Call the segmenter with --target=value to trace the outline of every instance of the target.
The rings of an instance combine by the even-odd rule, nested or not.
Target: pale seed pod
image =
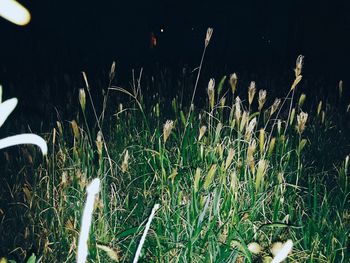
[[[227,158],[226,159],[225,166],[225,170],[227,170],[231,164],[234,156],[234,149],[232,148],[230,148],[228,154]]]
[[[205,43],[205,47],[207,47],[209,43],[213,32],[213,28],[209,27],[207,30],[206,34]]]
[[[165,124],[164,123],[163,131],[163,135],[164,143],[165,143],[170,135],[171,132],[173,128],[174,122],[171,120],[167,120]]]
[[[270,116],[271,116],[275,113],[279,106],[281,101],[279,98],[276,98],[272,106],[271,105],[271,109]]]
[[[252,242],[247,245],[249,246],[247,246],[249,251],[253,254],[257,255],[261,253],[262,251],[262,247],[256,242]]]
[[[204,135],[207,129],[207,128],[204,124],[200,129],[199,134],[198,141],[200,141]]]
[[[308,114],[303,112],[302,112],[298,115],[297,116],[297,124],[296,128],[298,133],[301,134],[302,134],[305,129],[305,125],[308,118]]]
[[[86,104],[86,94],[84,89],[79,89],[79,99],[80,105],[82,109],[83,112],[85,112]]]
[[[208,84],[208,86],[207,90],[209,103],[211,110],[213,110],[215,101],[215,79],[211,78]]]
[[[303,93],[302,95],[301,93],[298,103],[299,108],[301,108],[303,105],[305,101],[306,97],[307,96]]]
[[[259,106],[258,108],[260,112],[263,107],[266,101],[267,94],[266,90],[259,90],[259,96],[258,100]]]
[[[237,73],[234,73],[230,75],[230,77],[229,82],[231,87],[232,93],[233,94],[235,93],[238,80],[238,78],[236,74]]]
[[[248,89],[248,99],[249,105],[251,105],[255,95],[256,91],[256,85],[254,81],[251,81],[250,85]]]
[[[128,150],[126,150],[123,160],[121,168],[122,172],[124,173],[128,170],[129,164],[129,154]]]

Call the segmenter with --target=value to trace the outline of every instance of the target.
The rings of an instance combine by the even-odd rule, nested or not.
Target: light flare
[[[31,19],[31,15],[29,11],[23,6],[21,4],[14,0],[0,0],[0,16],[1,16],[5,19],[15,24],[20,26],[24,26],[28,24],[29,23]]]

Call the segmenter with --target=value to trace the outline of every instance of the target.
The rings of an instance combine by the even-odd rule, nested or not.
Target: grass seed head
[[[293,245],[293,241],[291,240],[287,240],[283,245],[280,250],[279,250],[274,258],[271,263],[280,263],[285,260],[288,256],[288,255],[292,250]]]
[[[79,90],[79,99],[80,105],[82,109],[83,112],[85,112],[86,102],[86,94],[84,89],[82,88],[80,89]]]
[[[250,85],[248,89],[248,97],[249,105],[251,105],[255,95],[256,91],[256,84],[253,80],[252,82],[251,80]]]
[[[198,141],[200,141],[206,132],[207,128],[204,124],[203,127],[202,125],[199,131]]]
[[[249,246],[247,246],[249,251],[253,254],[257,255],[261,253],[262,251],[262,247],[256,242],[252,242],[247,245]]]
[[[215,79],[211,78],[208,84],[208,86],[207,90],[209,102],[211,110],[214,108],[215,96]]]
[[[317,115],[319,116],[320,113],[322,108],[322,101],[323,100],[319,101],[317,109]]]
[[[282,248],[283,247],[283,243],[281,242],[276,242],[272,244],[271,249],[271,254],[275,257]]]
[[[209,27],[207,30],[206,34],[205,43],[205,47],[207,47],[209,43],[212,36],[213,30],[213,28]]]
[[[259,90],[259,95],[258,99],[259,107],[258,106],[259,111],[262,109],[266,101],[267,94],[266,90]]]
[[[242,115],[242,116],[239,128],[240,128],[240,132],[242,132],[246,125],[249,119],[249,113],[246,111],[244,111]]]
[[[254,155],[256,148],[256,143],[255,139],[254,139],[250,141],[247,151],[247,162],[250,169],[253,174],[255,172],[255,168]]]
[[[100,157],[101,155],[102,157],[103,142],[102,137],[102,133],[100,130],[97,134],[96,141],[97,150]]]
[[[226,98],[225,96],[221,98],[220,101],[220,106],[223,107],[225,106]]]
[[[234,156],[234,149],[232,148],[230,148],[228,154],[227,158],[226,159],[225,166],[225,170],[227,170],[231,164]]]
[[[340,80],[338,85],[339,97],[340,99],[342,97],[343,91],[343,82],[344,81]]]
[[[303,55],[299,55],[296,60],[296,66],[294,72],[295,70],[295,77],[298,78],[296,77],[300,76],[302,69],[304,61],[304,57]]]
[[[300,75],[296,77],[291,87],[291,90],[294,90],[297,85],[298,85],[302,78],[302,75]]]
[[[61,122],[57,121],[56,120],[56,124],[60,135],[64,134],[63,133],[63,130]]]
[[[234,192],[235,196],[235,197],[239,195],[238,194],[236,190],[237,186],[237,176],[236,171],[232,171],[230,175],[230,186],[233,194]]]
[[[238,124],[241,117],[241,101],[239,97],[237,96],[235,100],[235,117],[237,124]]]
[[[271,140],[269,145],[268,156],[271,156],[273,151],[275,147],[276,138],[274,136]]]
[[[112,63],[109,75],[110,80],[112,81],[114,79],[115,73],[115,68],[116,64],[114,60],[113,63]]]
[[[302,134],[305,129],[305,125],[307,121],[308,117],[308,114],[303,112],[302,112],[298,115],[297,116],[297,124],[296,128],[298,133],[301,134]]]
[[[292,125],[295,117],[295,108],[293,108],[291,112],[289,125]]]
[[[213,164],[210,169],[205,179],[203,187],[204,187],[204,190],[207,190],[211,184],[214,178],[215,173],[216,171],[217,165],[215,164]]]
[[[196,170],[194,181],[194,191],[197,192],[198,192],[199,188],[199,184],[201,176],[201,170],[202,169],[198,168]]]
[[[261,159],[260,161],[259,159],[258,166],[256,175],[256,179],[255,186],[257,192],[260,189],[261,185],[262,181],[263,183],[264,176],[266,172],[267,168],[267,162],[265,160]]]
[[[72,121],[71,122],[71,126],[75,140],[79,141],[80,139],[80,135],[79,128],[75,120],[74,120]]]
[[[264,129],[260,129],[259,134],[259,143],[260,153],[262,154],[264,150],[265,140],[265,131]]]
[[[163,132],[164,138],[163,136],[164,142],[165,143],[170,135],[171,132],[174,126],[174,122],[171,120],[167,120],[165,124],[164,123]]]
[[[233,94],[235,93],[238,80],[238,78],[236,74],[237,73],[234,73],[230,75],[230,77],[229,82],[231,87],[232,93]]]
[[[306,96],[303,92],[300,96],[298,103],[299,108],[301,108],[303,105],[305,101],[306,97]]]
[[[277,130],[279,134],[281,133],[281,129],[282,123],[281,119],[278,119],[277,122]]]
[[[129,164],[129,154],[128,150],[126,150],[122,164],[121,168],[123,173],[124,173],[128,170]]]
[[[281,99],[277,98],[276,98],[272,106],[271,107],[270,116],[271,116],[275,113],[279,106],[281,102]]]
[[[248,141],[250,141],[251,138],[253,133],[254,133],[254,131],[257,121],[255,116],[249,123],[246,128],[245,135],[245,139]]]

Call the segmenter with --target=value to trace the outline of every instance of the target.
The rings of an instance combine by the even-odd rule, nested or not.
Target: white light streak
[[[45,155],[46,155],[48,150],[47,145],[45,140],[39,136],[34,134],[19,134],[21,135],[16,135],[7,137],[3,139],[0,139],[0,149],[22,144],[33,144],[38,146],[41,150],[44,156]]]
[[[95,199],[99,191],[100,185],[100,179],[96,178],[88,185],[88,186],[86,190],[87,194],[87,197],[83,213],[81,228],[79,239],[78,248],[77,259],[77,263],[85,263],[88,253],[88,247],[87,245],[92,218],[92,214],[94,206]]]
[[[145,241],[146,236],[149,229],[152,221],[155,215],[155,212],[159,209],[160,205],[159,204],[155,204],[151,212],[151,214],[146,225],[145,229],[140,241],[134,258],[133,263],[137,263],[142,249],[143,245]]]
[[[18,102],[17,98],[11,98],[13,99],[9,99],[1,103],[1,100],[0,103],[0,127],[1,127],[8,117],[12,112],[15,108]]]
[[[28,24],[30,22],[31,18],[30,12],[23,6],[21,4],[14,0],[0,0],[0,16],[1,16],[7,20],[17,25],[23,26]]]
[[[287,240],[283,245],[281,249],[276,255],[272,261],[271,263],[280,263],[285,260],[288,256],[288,255],[292,250],[293,245],[293,241],[291,240]]]

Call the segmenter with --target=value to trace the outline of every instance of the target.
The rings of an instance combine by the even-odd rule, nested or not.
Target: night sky
[[[227,65],[234,68],[242,65],[252,69],[263,66],[292,68],[296,56],[301,53],[305,56],[310,71],[322,73],[329,70],[339,78],[347,74],[350,42],[350,10],[347,1],[334,0],[306,1],[297,0],[283,1],[272,0],[262,1],[255,0],[245,1],[94,1],[82,0],[68,1],[27,1],[19,1],[31,11],[32,20],[27,27],[18,27],[0,18],[0,72],[8,74],[19,72],[26,74],[55,74],[65,72],[75,73],[84,70],[98,71],[109,66],[113,60],[117,61],[120,68],[146,67],[156,61],[161,61],[168,65],[187,63],[191,65],[198,64],[202,50],[205,33],[208,26],[214,27],[214,32],[208,55],[208,62],[222,66]],[[156,35],[158,43],[155,53],[149,49],[151,31]]]

